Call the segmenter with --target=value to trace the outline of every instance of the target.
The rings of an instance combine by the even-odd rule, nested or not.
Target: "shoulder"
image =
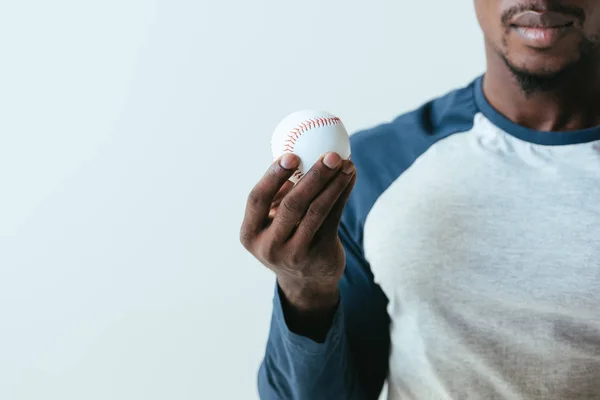
[[[367,215],[379,196],[426,151],[437,142],[453,134],[467,131],[472,128],[477,109],[474,97],[474,82],[467,86],[453,91],[443,96],[430,101],[412,111],[399,116],[392,121],[357,133],[351,136],[352,159],[357,169],[357,181],[353,192],[344,213],[343,222],[347,229],[353,232],[354,239],[360,243],[362,226]]]
[[[401,115],[392,121],[357,133],[351,136],[352,160],[363,175],[375,180],[387,178],[395,178],[426,150],[438,141],[452,134],[466,131],[471,129],[477,110],[474,99],[474,89],[472,84],[466,87],[451,92],[442,97],[433,100],[410,112]]]

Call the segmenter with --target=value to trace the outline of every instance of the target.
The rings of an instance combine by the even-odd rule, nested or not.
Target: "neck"
[[[576,69],[558,87],[551,91],[536,92],[527,94],[522,90],[513,73],[503,60],[495,51],[487,49],[487,69],[484,79],[483,88],[486,98],[493,107],[516,124],[540,131],[568,131],[584,129],[600,125],[600,75],[597,68],[590,69],[589,67]]]

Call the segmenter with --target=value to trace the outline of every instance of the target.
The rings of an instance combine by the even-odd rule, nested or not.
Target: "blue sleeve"
[[[343,399],[352,400],[377,399],[380,393],[387,374],[389,347],[389,322],[386,310],[386,300],[381,290],[373,281],[368,265],[342,225],[340,235],[346,251],[347,265],[344,276],[340,282],[341,301],[335,314],[332,325],[324,343],[319,343],[293,333],[287,327],[278,290],[275,294],[270,332],[265,357],[259,371],[258,383],[260,398],[264,400],[320,400]]]

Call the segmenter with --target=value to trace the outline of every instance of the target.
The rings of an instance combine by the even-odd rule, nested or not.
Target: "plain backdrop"
[[[484,70],[483,44],[471,1],[328,0],[195,0],[0,1],[0,400],[62,400],[257,399],[256,374],[268,336],[274,276],[245,252],[237,240],[247,194],[271,162],[269,140],[275,126],[287,113],[309,107],[338,114],[352,132],[385,122],[430,99],[469,82]]]

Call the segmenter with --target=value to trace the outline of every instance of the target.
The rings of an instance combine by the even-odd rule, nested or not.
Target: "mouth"
[[[530,47],[541,49],[547,49],[555,45],[561,39],[574,29],[577,22],[577,17],[565,13],[546,11],[526,11],[517,14],[510,20],[510,28],[516,32],[525,42]]]

